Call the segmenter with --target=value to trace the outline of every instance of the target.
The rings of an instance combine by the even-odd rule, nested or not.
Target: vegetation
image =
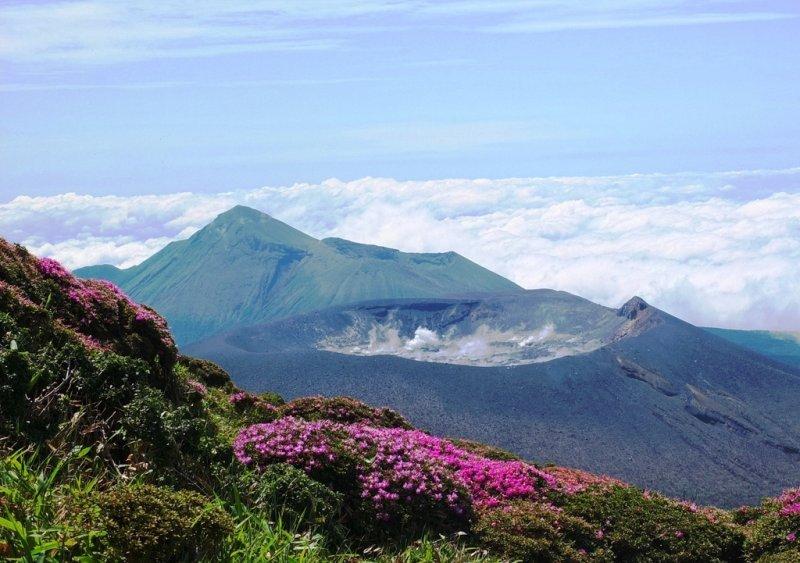
[[[438,438],[412,427],[400,414],[345,398],[312,397],[288,402],[273,394],[252,395],[236,388],[222,369],[208,362],[179,356],[162,317],[133,302],[112,284],[77,280],[52,260],[38,260],[20,247],[0,241],[0,557],[28,561],[504,561],[790,561],[799,558],[800,492],[793,489],[758,506],[729,511],[698,507],[629,486],[614,479],[565,468],[537,466],[498,449],[471,442]]]

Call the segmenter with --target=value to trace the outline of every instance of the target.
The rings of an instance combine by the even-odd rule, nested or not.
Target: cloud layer
[[[118,0],[112,3],[93,0],[52,1],[13,3],[0,7],[0,58],[20,62],[38,61],[65,64],[104,64],[168,58],[185,58],[276,51],[325,50],[351,46],[353,37],[416,25],[433,25],[444,28],[492,33],[545,33],[555,31],[698,25],[767,21],[796,18],[799,14],[778,2],[754,12],[747,3],[712,0],[609,0],[577,3],[573,0],[528,0],[477,2],[473,0],[287,0],[231,0],[227,2],[189,2],[185,0]]]
[[[317,237],[334,236],[413,251],[455,251],[530,288],[547,287],[569,291],[606,305],[617,306],[635,294],[682,318],[698,324],[748,328],[800,330],[800,167],[796,170],[752,171],[709,174],[656,174],[623,176],[405,181],[370,177],[348,182],[331,179],[318,184],[300,184],[207,195],[184,193],[125,197],[66,194],[49,197],[18,197],[0,205],[0,235],[24,244],[37,254],[54,256],[72,267],[101,263],[131,266],[173,240],[186,237],[236,203],[255,207]]]

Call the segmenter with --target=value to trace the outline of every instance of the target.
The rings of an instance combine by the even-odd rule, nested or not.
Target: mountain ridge
[[[173,242],[140,264],[124,270],[107,265],[92,266],[75,270],[75,274],[84,278],[98,277],[117,284],[134,298],[161,310],[172,326],[179,343],[184,344],[233,327],[257,323],[336,305],[378,298],[429,297],[464,291],[520,291],[519,286],[453,252],[437,253],[407,253],[394,249],[333,238],[319,240],[252,208],[237,206],[221,214],[208,225],[187,239]]]

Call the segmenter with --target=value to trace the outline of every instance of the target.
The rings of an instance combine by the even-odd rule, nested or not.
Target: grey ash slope
[[[141,264],[125,270],[106,265],[83,268],[75,272],[79,277],[107,279],[119,285],[136,300],[152,306],[166,317],[179,343],[184,344],[233,327],[258,323],[341,304],[381,298],[432,297],[454,292],[519,290],[516,284],[452,252],[437,254],[415,254],[333,238],[318,240],[256,210],[239,206],[222,214],[211,223],[188,239],[172,243]]]
[[[639,485],[703,502],[729,506],[756,500],[800,481],[800,371],[747,350],[634,299],[617,312],[561,292],[539,290],[509,295],[379,302],[328,310],[243,329],[190,346],[187,352],[217,361],[230,371],[239,385],[252,390],[274,390],[291,397],[313,393],[349,395],[397,408],[415,423],[437,433],[472,438],[513,450],[527,457],[614,475]],[[521,326],[519,320],[534,317],[533,328],[549,320],[558,335],[595,331],[602,344],[589,352],[567,355],[551,361],[509,366],[481,367],[415,360],[394,355],[362,355],[321,350],[320,341],[330,334],[363,334],[369,322],[384,323],[390,317],[407,344],[416,323],[440,335],[467,333],[487,324],[499,329]],[[506,319],[510,310],[519,318]]]

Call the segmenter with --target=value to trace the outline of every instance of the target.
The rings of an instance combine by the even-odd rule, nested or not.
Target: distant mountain
[[[135,299],[154,307],[166,317],[179,344],[185,344],[230,328],[258,323],[332,306],[372,299],[414,297],[433,297],[455,292],[519,290],[519,286],[453,252],[434,254],[403,253],[397,250],[334,238],[318,240],[254,209],[238,206],[219,216],[210,224],[186,240],[174,242],[137,266],[122,270],[109,264],[77,269],[74,273],[83,278],[100,278],[114,282]]]
[[[789,365],[800,368],[800,333],[756,330],[739,330],[715,328],[705,328],[710,332],[734,343]]]
[[[497,445],[537,461],[564,464],[613,475],[638,485],[708,503],[730,506],[753,501],[800,481],[800,419],[797,415],[797,399],[800,395],[800,370],[770,359],[669,315],[635,298],[616,311],[563,292],[537,290],[496,295],[470,295],[446,298],[381,301],[339,307],[238,330],[187,346],[187,352],[220,362],[240,386],[254,391],[271,389],[291,397],[312,393],[348,395],[401,409],[413,423],[441,434],[465,437]]]

